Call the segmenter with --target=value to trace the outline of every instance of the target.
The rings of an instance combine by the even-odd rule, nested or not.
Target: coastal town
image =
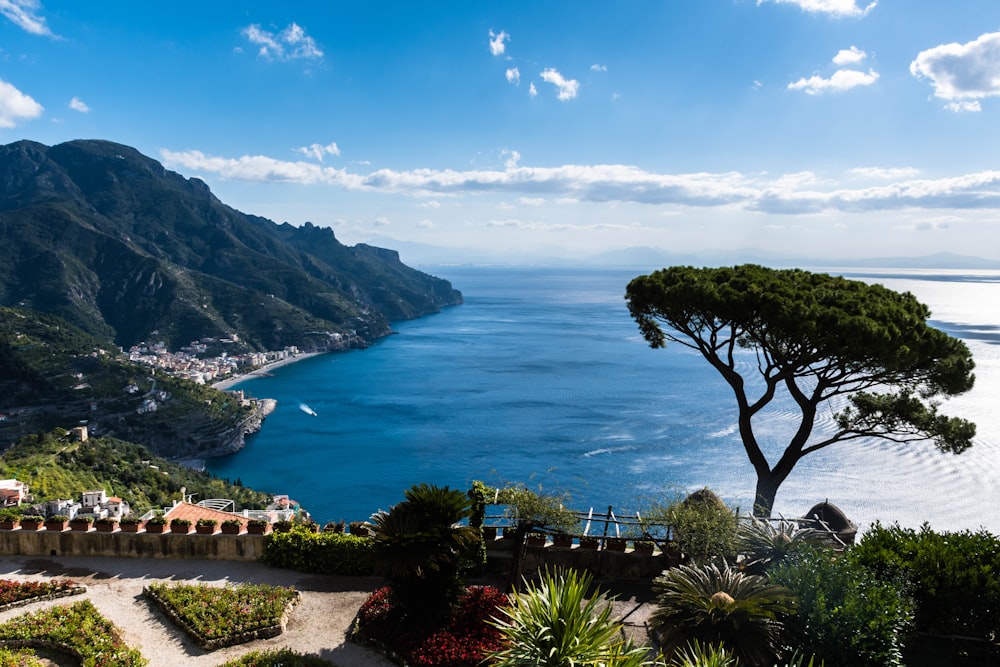
[[[199,384],[214,384],[271,364],[297,359],[302,352],[295,346],[289,346],[281,350],[261,352],[247,352],[230,355],[224,351],[215,356],[205,356],[210,347],[235,345],[240,340],[234,333],[230,338],[203,338],[175,351],[170,351],[164,342],[143,343],[133,346],[127,351],[127,357],[130,362],[164,371],[172,375],[190,380]]]

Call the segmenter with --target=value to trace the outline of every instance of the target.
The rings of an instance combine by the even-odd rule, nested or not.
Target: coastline
[[[327,354],[326,350],[319,352],[306,352],[265,364],[250,372],[233,375],[211,385],[214,389],[226,390],[239,383],[254,377],[263,377],[268,375],[273,369],[317,356]]]

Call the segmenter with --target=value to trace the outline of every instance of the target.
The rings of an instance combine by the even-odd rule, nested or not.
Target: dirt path
[[[87,587],[85,595],[38,603],[0,613],[0,624],[22,613],[88,598],[101,613],[121,629],[127,643],[139,649],[153,667],[172,667],[179,665],[211,667],[253,650],[287,647],[301,653],[316,655],[341,667],[392,667],[392,663],[374,653],[347,641],[346,636],[358,608],[379,582],[373,578],[319,576],[271,568],[257,563],[228,561],[194,561],[154,559],[0,556],[0,578],[15,580],[42,580],[54,578],[70,578]],[[213,584],[252,582],[294,587],[302,593],[302,599],[292,613],[285,633],[276,638],[251,642],[210,652],[199,647],[171,623],[142,596],[142,588],[152,582],[180,582]]]

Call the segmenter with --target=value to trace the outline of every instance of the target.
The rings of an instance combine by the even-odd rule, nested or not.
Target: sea
[[[419,482],[467,490],[475,479],[493,485],[522,484],[541,492],[567,495],[572,508],[628,517],[706,486],[742,512],[752,507],[755,478],[735,428],[736,406],[729,388],[700,355],[676,343],[655,351],[646,344],[628,312],[624,295],[628,280],[649,270],[485,267],[420,267],[449,281],[464,294],[465,303],[416,320],[393,323],[394,333],[365,349],[319,355],[235,385],[253,397],[277,399],[277,408],[238,453],[206,461],[208,472],[262,490],[290,495],[319,522],[361,520],[402,500],[406,489]],[[804,457],[778,492],[774,513],[788,518],[800,516],[824,500],[839,506],[862,530],[876,522],[917,528],[926,522],[936,530],[1000,530],[1000,271],[822,270],[912,293],[932,309],[931,323],[968,343],[977,365],[974,390],[941,403],[940,412],[970,419],[978,425],[973,447],[960,455],[941,453],[931,444],[862,440],[833,446]],[[794,410],[779,402],[759,425],[759,434],[773,463],[794,425]],[[817,430],[831,427],[833,409],[820,417]],[[740,363],[749,371],[755,362],[749,356]]]

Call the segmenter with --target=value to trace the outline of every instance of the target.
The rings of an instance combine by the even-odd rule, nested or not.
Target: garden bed
[[[143,589],[143,593],[156,604],[201,647],[210,651],[255,640],[276,637],[284,631],[290,611],[300,598],[299,592],[293,589],[263,584],[243,584],[236,586],[183,585],[151,584]]]
[[[0,612],[41,601],[50,600],[84,593],[86,588],[77,584],[70,579],[47,582],[0,580]]]

